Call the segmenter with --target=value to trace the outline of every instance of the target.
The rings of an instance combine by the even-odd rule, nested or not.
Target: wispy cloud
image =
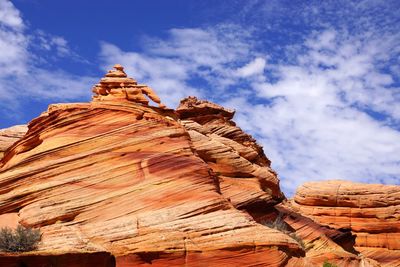
[[[124,51],[113,44],[102,42],[101,47],[101,58],[104,63],[104,69],[108,69],[113,63],[118,62],[126,66],[129,73],[141,82],[150,84],[165,100],[169,106],[176,107],[180,99],[189,95],[195,95],[212,99],[216,99],[231,86],[235,84],[239,76],[236,68],[242,65],[252,54],[250,41],[245,38],[250,36],[246,30],[232,25],[220,25],[214,28],[204,29],[197,28],[189,29],[170,29],[167,39],[152,38],[148,37],[144,38],[144,53],[133,51]],[[206,92],[209,88],[216,93],[212,94]],[[249,70],[242,70],[242,72],[249,72]]]
[[[142,83],[147,83],[157,91],[168,106],[175,107],[182,97],[196,95],[236,109],[239,125],[254,135],[262,144],[274,167],[280,175],[284,190],[290,195],[300,183],[310,180],[338,178],[367,182],[399,183],[400,169],[400,53],[400,28],[398,20],[400,5],[395,1],[366,0],[362,1],[312,1],[305,3],[293,0],[290,5],[282,1],[232,1],[220,1],[224,15],[219,23],[202,27],[170,29],[164,38],[150,36],[142,37],[142,50],[122,49],[115,43],[101,42],[99,55],[105,71],[116,63],[123,64],[129,74]],[[50,99],[54,101],[67,101],[90,97],[89,87],[98,79],[72,74],[52,67],[49,63],[60,58],[81,59],[73,52],[65,38],[27,27],[18,10],[9,1],[0,1],[0,104],[2,116],[10,110],[19,110],[18,106],[26,99]]]
[[[39,30],[32,30],[28,33],[28,28],[24,22],[20,13],[10,1],[1,1],[0,6],[0,104],[2,116],[15,116],[15,112],[20,112],[20,103],[27,103],[31,98],[40,99],[51,99],[57,101],[63,101],[87,97],[90,93],[89,87],[97,80],[90,77],[85,77],[74,75],[58,69],[51,69],[46,66],[47,60],[46,52],[47,53],[61,57],[74,57],[75,53],[70,49],[66,40],[59,36],[54,36]]]
[[[262,104],[256,104],[248,99],[244,101],[231,100],[238,108],[241,124],[259,136],[265,146],[267,155],[271,156],[274,166],[281,175],[283,188],[292,193],[298,185],[308,180],[331,179],[349,179],[363,182],[398,183],[400,171],[400,132],[396,128],[398,122],[399,87],[394,84],[391,75],[381,71],[378,54],[382,52],[383,47],[374,45],[374,41],[361,40],[351,37],[341,40],[333,29],[311,35],[305,42],[306,53],[300,53],[295,64],[271,64],[266,67],[274,76],[273,82],[265,75],[265,82],[253,81],[252,86]]]
[[[399,123],[400,107],[399,71],[395,67],[399,60],[399,43],[398,24],[393,24],[393,11],[397,6],[389,8],[379,1],[345,2],[341,4],[313,3],[288,9],[279,1],[251,1],[241,9],[237,26],[225,23],[221,26],[190,29],[172,29],[166,39],[148,38],[144,41],[143,51],[123,51],[114,44],[103,43],[101,56],[107,66],[116,60],[128,66],[128,72],[153,86],[169,104],[176,104],[180,97],[193,94],[236,108],[239,125],[252,133],[263,145],[275,168],[280,175],[284,190],[291,195],[300,183],[310,180],[339,178],[366,182],[389,183],[399,183],[400,169],[400,140]],[[275,47],[274,40],[260,40],[257,35],[261,31],[274,33],[277,25],[282,30],[286,24],[290,32],[300,25],[310,25],[297,30],[299,35],[287,33],[289,40]],[[248,27],[240,26],[241,21],[249,22],[249,13],[253,19]],[[264,41],[264,47],[258,44]]]

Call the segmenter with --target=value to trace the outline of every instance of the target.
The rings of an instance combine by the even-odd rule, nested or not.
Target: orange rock
[[[325,181],[321,182],[313,182],[307,183],[299,187],[293,201],[289,205],[294,211],[310,218],[322,225],[325,225],[337,229],[349,228],[356,236],[355,245],[355,249],[362,252],[363,255],[380,262],[384,266],[399,266],[398,258],[400,249],[400,186],[375,184],[364,184],[345,181]],[[376,251],[385,251],[382,254],[376,253]],[[383,250],[376,250],[381,247]]]
[[[17,125],[12,127],[0,130],[0,159],[2,158],[5,151],[14,143],[22,137],[23,137],[27,130],[28,130],[26,126],[24,125]]]
[[[2,214],[0,216],[0,228],[7,227],[11,228],[15,228],[19,225],[18,224],[20,217],[19,219],[18,213],[14,213],[16,212],[12,213],[8,213]]]
[[[160,108],[165,108],[165,105],[161,103],[160,99],[154,91],[149,87],[147,85],[139,84],[132,78],[128,78],[126,72],[125,74],[124,69],[120,64],[113,65],[115,70],[110,70],[101,81],[92,88],[92,92],[94,93],[93,100],[96,101],[119,100],[121,101],[126,100],[147,105],[149,102],[145,96],[146,95],[152,100],[159,105]]]
[[[261,146],[233,122],[234,111],[210,102],[191,97],[182,100],[177,110],[165,109],[157,95],[148,87],[128,78],[122,66],[117,64],[92,90],[95,94],[91,103],[54,104],[28,125],[29,129],[13,135],[0,134],[0,148],[8,148],[0,160],[0,226],[14,226],[19,223],[25,226],[40,228],[42,236],[38,251],[16,254],[0,254],[0,266],[51,266],[55,262],[60,266],[98,266],[102,267],[161,266],[322,266],[325,260],[340,266],[399,266],[399,252],[400,228],[399,224],[400,186],[368,185],[339,181],[308,183],[299,188],[294,200],[286,201],[279,187],[279,180]],[[274,219],[280,213],[287,230],[266,226],[265,221]],[[160,107],[149,107],[146,95]]]
[[[31,254],[37,256],[41,253],[63,254],[68,253],[109,252],[115,256],[117,266],[139,266],[151,263],[157,266],[186,263],[190,265],[220,266],[225,264],[282,266],[291,256],[301,256],[303,253],[297,242],[281,232],[256,223],[247,213],[237,210],[221,193],[219,181],[208,164],[194,153],[190,134],[178,121],[177,115],[171,110],[155,108],[133,102],[110,98],[106,101],[94,101],[90,103],[63,104],[51,105],[47,111],[30,123],[28,133],[8,150],[1,162],[0,175],[0,214],[18,213],[20,225],[39,227],[42,235],[39,251]],[[275,185],[277,180],[261,155],[248,166],[255,179],[264,179]],[[250,142],[248,147],[257,146],[243,133],[236,130],[238,136],[246,137],[242,143]],[[271,198],[267,183],[261,189],[267,197]]]
[[[78,267],[115,267],[115,259],[110,253],[104,252],[69,253],[58,254],[52,253],[0,253],[0,266],[9,267],[19,267],[23,266],[32,267]]]
[[[255,205],[259,206],[270,207],[282,200],[284,197],[279,188],[279,181],[276,174],[270,167],[270,162],[264,154],[262,149],[251,136],[245,133],[231,120],[234,115],[234,111],[226,109],[216,104],[203,100],[199,100],[195,97],[190,97],[183,100],[177,110],[180,117],[182,125],[187,129],[191,139],[193,147],[196,152],[212,169],[218,178],[221,192],[225,198],[229,199],[234,206],[240,208],[250,208]]]

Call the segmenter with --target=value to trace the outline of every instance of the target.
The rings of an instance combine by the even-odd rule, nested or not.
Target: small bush
[[[326,261],[323,263],[323,267],[337,267],[337,265],[335,265]]]
[[[5,227],[0,229],[0,250],[8,252],[21,252],[30,251],[36,249],[39,242],[41,238],[40,230],[36,229],[26,228],[20,225],[13,231],[10,227]]]
[[[306,247],[304,242],[300,237],[295,234],[297,233],[292,233],[288,235],[290,236],[290,237],[296,241],[303,250],[306,250]]]
[[[297,236],[295,232],[291,232],[294,230],[290,230],[288,225],[285,222],[282,214],[279,214],[274,221],[271,221],[263,222],[264,225],[274,229],[276,229],[288,235],[295,240],[304,251],[308,250],[307,249],[303,240],[298,236]]]
[[[289,232],[286,224],[283,219],[283,217],[284,216],[280,215],[273,221],[268,222],[264,222],[264,225],[278,230],[285,233]]]

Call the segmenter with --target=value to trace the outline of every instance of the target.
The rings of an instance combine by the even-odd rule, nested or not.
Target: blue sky
[[[236,120],[241,127],[255,136],[272,162],[272,166],[280,175],[282,188],[290,196],[298,185],[311,180],[344,179],[362,182],[400,184],[400,1],[261,1],[257,0],[239,1],[183,1],[100,1],[0,0],[0,128],[28,122],[45,110],[50,103],[90,101],[91,87],[114,63],[124,64],[129,75],[154,88],[169,107],[176,107],[181,98],[193,94],[237,110]]]

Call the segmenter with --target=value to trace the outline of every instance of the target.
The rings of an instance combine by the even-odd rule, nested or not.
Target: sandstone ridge
[[[292,210],[305,216],[322,225],[337,229],[350,229],[355,236],[355,241],[354,248],[364,256],[375,260],[383,266],[400,266],[400,186],[393,185],[371,184],[366,184],[337,180],[317,182],[310,182],[299,187],[293,200],[287,204]]]
[[[399,186],[352,184],[341,181],[307,184],[299,188],[294,200],[287,200],[281,191],[277,174],[271,167],[271,163],[256,140],[237,126],[233,120],[235,112],[214,103],[192,97],[184,98],[176,110],[166,108],[157,95],[149,86],[139,84],[127,76],[122,66],[117,64],[92,89],[94,96],[90,103],[55,104],[28,124],[28,131],[24,128],[0,131],[1,148],[4,154],[0,161],[0,226],[20,224],[41,229],[42,240],[37,251],[19,254],[0,254],[0,266],[54,266],[83,267],[96,266],[289,266],[322,266],[325,260],[340,266],[400,266],[398,259],[399,209]],[[270,222],[280,218],[286,229],[271,226]],[[149,105],[149,99],[158,106]]]

